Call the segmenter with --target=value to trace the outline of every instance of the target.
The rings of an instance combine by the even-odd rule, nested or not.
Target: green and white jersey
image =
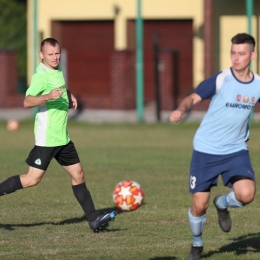
[[[37,68],[35,73],[32,78],[31,84],[26,93],[26,96],[37,96],[49,93],[53,88],[61,87],[63,93],[60,99],[54,100],[50,100],[39,106],[36,113],[34,130],[35,138],[35,145],[39,146],[48,147],[52,147],[66,145],[70,140],[67,129],[68,112],[68,108],[69,104],[66,86],[62,71],[60,67],[56,70],[51,70],[41,63]]]

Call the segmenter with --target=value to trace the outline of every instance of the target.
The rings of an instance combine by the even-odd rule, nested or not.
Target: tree
[[[0,49],[16,50],[18,57],[18,64],[19,77],[26,80],[27,71],[27,67],[26,63],[27,57],[27,19],[26,0],[0,0]]]

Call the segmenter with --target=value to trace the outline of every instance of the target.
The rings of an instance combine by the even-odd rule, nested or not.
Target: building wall
[[[115,32],[114,38],[115,50],[123,50],[127,48],[127,20],[136,18],[137,14],[137,0],[78,0],[38,0],[38,9],[37,20],[39,35],[39,41],[41,40],[40,37],[45,38],[51,36],[51,20],[59,20],[63,21],[72,20],[114,20]],[[203,78],[203,47],[202,39],[198,35],[197,31],[199,31],[203,24],[203,0],[179,0],[142,0],[142,15],[143,19],[191,19],[193,22],[194,37],[193,52],[193,65],[194,71],[193,86],[197,85]],[[33,40],[33,35],[32,26],[34,17],[33,14],[33,0],[28,0],[28,83],[34,71],[32,58]]]
[[[23,105],[24,94],[18,94],[18,79],[17,60],[17,56],[16,52],[12,51],[4,50],[0,50],[0,87],[1,85],[0,92],[0,107],[3,108],[7,108],[22,107]]]
[[[214,28],[215,32],[214,39],[214,51],[215,55],[214,60],[214,68],[215,72],[231,66],[230,57],[230,53],[231,39],[235,34],[249,31],[248,24],[248,18],[246,14],[246,1],[244,0],[229,1],[225,0],[214,1]],[[260,1],[254,0],[252,23],[252,29],[251,27],[252,34],[255,38],[257,43],[256,46],[256,52],[260,54],[260,32],[259,28],[260,24]],[[257,59],[252,63],[252,69],[259,74],[260,73],[259,66],[259,55],[258,55]]]
[[[236,33],[245,32],[247,31],[247,18],[244,16],[234,16],[226,15],[220,17],[220,46],[220,50],[219,61],[220,69],[224,69],[228,67],[230,67],[231,63],[230,62],[230,51],[231,39]],[[255,32],[256,25],[256,19],[253,19],[253,26]],[[256,64],[256,60],[254,60],[251,65],[255,68]],[[238,24],[242,25],[239,28],[235,26],[234,25]],[[256,35],[255,33],[253,34]]]
[[[34,18],[37,17],[38,39],[38,47],[41,39],[52,36],[53,30],[52,25],[53,21],[113,21],[114,27],[114,51],[125,51],[129,47],[128,36],[128,21],[136,19],[137,13],[137,0],[65,0],[38,0],[38,12],[35,17],[33,13],[33,0],[28,0],[28,81],[29,83],[34,70],[33,58],[34,58],[33,30]],[[142,16],[144,20],[191,20],[193,28],[193,52],[192,63],[193,71],[192,88],[195,88],[204,78],[204,67],[208,65],[204,63],[204,53],[203,34],[204,0],[142,0]],[[217,72],[231,65],[229,56],[230,48],[230,39],[234,34],[247,31],[246,3],[246,0],[227,1],[229,0],[220,0],[216,1],[212,0],[213,4],[214,26],[213,24],[214,36],[214,55],[213,53],[214,71]],[[259,29],[260,1],[254,1],[254,12],[252,33],[259,42]],[[259,73],[259,57],[253,63],[253,69]],[[127,55],[123,55],[120,62],[126,62]],[[116,57],[112,56],[112,62]],[[257,50],[260,50],[257,44]]]

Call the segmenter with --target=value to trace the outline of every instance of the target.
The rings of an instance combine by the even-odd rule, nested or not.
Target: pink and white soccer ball
[[[130,211],[135,210],[141,206],[144,200],[144,192],[140,184],[134,181],[128,180],[123,180],[116,185],[113,191],[113,200],[115,204],[115,206],[121,210],[126,211]]]

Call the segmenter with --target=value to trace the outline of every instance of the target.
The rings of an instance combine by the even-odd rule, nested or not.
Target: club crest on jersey
[[[254,96],[250,98],[248,95],[243,96],[239,94],[236,96],[236,101],[240,102],[243,101],[244,103],[248,103],[249,102],[251,104],[255,104],[255,102],[256,98]]]
[[[39,157],[38,159],[36,159],[34,163],[37,165],[41,165],[41,161]]]
[[[238,94],[236,98],[236,99],[239,103],[242,99],[242,95]]]
[[[245,95],[243,98],[243,101],[246,103],[250,102],[249,101],[249,96]]]
[[[239,103],[231,103],[227,102],[226,105],[226,107],[229,107],[243,109],[251,110],[254,107],[256,99],[254,96],[250,98],[248,95],[244,95],[238,94],[236,96],[236,101]]]

